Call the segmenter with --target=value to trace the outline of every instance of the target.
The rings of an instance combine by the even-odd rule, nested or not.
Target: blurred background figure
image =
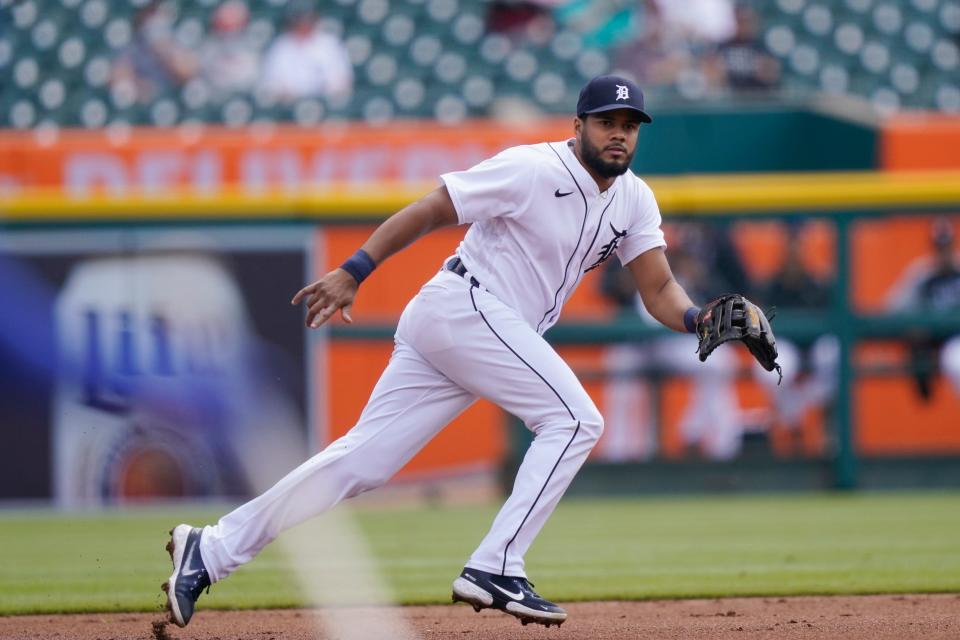
[[[264,60],[261,87],[266,94],[281,102],[291,102],[299,98],[310,97],[342,98],[349,95],[353,88],[353,68],[345,46],[339,37],[325,29],[316,12],[313,1],[305,0],[296,0],[289,5],[285,15],[285,31],[269,46]]]
[[[736,92],[769,90],[777,88],[780,82],[780,62],[768,52],[761,39],[759,18],[752,7],[740,4],[736,8],[736,26],[734,35],[720,43],[708,63],[711,68],[712,81],[715,87],[726,88]]]
[[[909,265],[891,292],[888,302],[892,311],[919,313],[960,313],[960,257],[955,249],[955,228],[952,220],[946,217],[934,219],[930,232],[931,255],[921,257]],[[917,391],[924,400],[930,400],[932,393],[932,379],[940,370],[948,379],[960,394],[960,335],[943,340],[922,333],[918,333],[909,337],[911,352],[911,364]]]
[[[728,40],[733,37],[736,31],[736,21],[733,0],[654,0],[661,15],[667,30],[687,41],[691,47],[701,49],[711,47]]]
[[[553,16],[553,9],[564,4],[564,0],[532,0],[528,1],[494,0],[488,6],[486,16],[486,27],[488,32],[503,35],[518,43],[531,42],[542,44],[548,43],[555,33],[555,22]]]
[[[617,48],[614,53],[615,66],[635,76],[644,88],[655,92],[660,88],[666,87],[673,88],[682,74],[694,68],[696,60],[683,38],[678,34],[667,29],[665,18],[659,4],[654,0],[645,0],[637,37]]]
[[[201,77],[212,90],[214,96],[220,101],[234,94],[247,93],[253,90],[260,75],[260,64],[261,50],[256,40],[252,38],[247,30],[249,19],[249,10],[243,0],[228,0],[214,9],[210,21],[210,29],[201,49],[200,63]]]
[[[115,95],[120,94],[120,99],[115,99],[119,104],[129,103],[150,104],[171,91],[180,87],[197,75],[198,69],[197,61],[192,52],[179,45],[175,38],[173,29],[177,16],[173,7],[165,1],[155,1],[148,4],[137,12],[133,20],[133,32],[131,40],[115,60],[111,75],[111,89]]]
[[[763,50],[756,42],[759,33],[754,13],[745,13],[739,17],[731,0],[645,0],[633,22],[633,37],[625,42],[618,43],[613,52],[614,66],[632,74],[646,87],[669,96],[678,95],[685,98],[699,98],[727,88],[728,65],[746,65],[742,59],[745,51]],[[734,46],[742,47],[744,51],[736,53]],[[737,6],[737,12],[749,9]],[[753,24],[747,20],[752,14]]]
[[[600,458],[612,461],[649,458],[656,453],[659,415],[654,410],[656,399],[642,376],[678,375],[692,380],[691,396],[679,425],[681,437],[688,454],[719,460],[734,458],[739,452],[742,438],[742,418],[736,391],[737,357],[733,349],[718,349],[702,364],[696,355],[697,340],[694,335],[667,334],[650,340],[613,346],[606,349],[605,362],[611,376],[605,388],[605,431],[596,451]],[[695,222],[677,225],[668,249],[675,279],[689,292],[693,300],[703,302],[728,291],[737,290],[748,280],[725,228],[717,224]],[[607,268],[601,281],[602,292],[624,313],[635,313],[651,325],[655,322],[643,306],[627,270],[614,263]]]
[[[559,22],[569,29],[579,34],[586,46],[607,49],[614,48],[633,38],[638,31],[645,15],[645,8],[642,3],[629,0],[569,0],[558,7],[555,14]]]
[[[825,334],[807,345],[800,345],[786,337],[778,336],[777,341],[779,360],[783,368],[783,378],[780,382],[761,367],[754,367],[755,378],[771,397],[776,412],[775,427],[784,430],[789,451],[797,454],[805,452],[802,429],[804,416],[812,409],[822,408],[834,398],[837,384],[837,370],[839,354],[839,344],[835,336]],[[768,280],[757,287],[756,302],[767,311],[774,306],[778,312],[803,311],[827,311],[831,301],[831,286],[808,268],[804,260],[803,248],[804,226],[800,224],[789,224],[783,262],[778,271]]]

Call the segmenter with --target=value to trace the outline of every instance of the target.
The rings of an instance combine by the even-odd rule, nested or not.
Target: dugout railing
[[[918,172],[888,173],[860,172],[663,177],[650,179],[666,220],[710,218],[723,221],[807,218],[827,218],[835,225],[835,274],[831,308],[823,313],[783,314],[776,321],[776,333],[802,341],[830,332],[840,339],[839,384],[835,409],[834,445],[829,452],[833,487],[850,489],[858,485],[858,460],[854,445],[855,409],[851,396],[854,379],[863,373],[855,367],[852,355],[855,344],[866,339],[901,339],[914,330],[941,337],[960,332],[960,314],[862,314],[852,308],[849,288],[851,280],[852,226],[859,220],[889,216],[960,212],[960,172]],[[0,199],[0,228],[60,229],[80,226],[119,227],[146,225],[287,223],[305,225],[375,222],[420,196],[430,187],[384,185],[376,189],[341,188],[312,191],[249,193],[237,190],[213,196],[193,193],[133,194],[72,199],[57,191],[20,193]],[[554,344],[601,344],[645,339],[658,333],[638,320],[620,318],[604,323],[561,322],[546,335]],[[387,340],[393,337],[393,325],[335,325],[328,330],[333,340]]]

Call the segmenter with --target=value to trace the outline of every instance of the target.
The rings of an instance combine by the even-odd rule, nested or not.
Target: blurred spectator
[[[774,305],[779,309],[826,309],[830,303],[831,291],[829,283],[825,281],[809,270],[804,261],[802,249],[803,225],[790,224],[787,233],[787,243],[782,264],[777,272],[761,286],[757,298],[766,306]]]
[[[784,369],[782,382],[754,362],[755,377],[773,399],[778,419],[778,425],[788,433],[788,445],[795,453],[803,452],[802,420],[810,409],[822,407],[833,399],[837,384],[837,371],[839,355],[839,343],[834,335],[822,335],[804,348],[784,336],[777,336],[778,360]],[[771,279],[759,287],[756,302],[763,307],[776,307],[777,311],[814,310],[826,311],[831,301],[831,285],[811,272],[804,263],[802,250],[803,226],[790,225],[787,235],[787,244],[783,264]]]
[[[111,82],[113,91],[131,98],[130,102],[148,104],[165,93],[182,85],[197,74],[197,63],[192,53],[178,45],[173,36],[173,27],[176,16],[175,11],[168,2],[154,1],[139,10],[133,19],[133,35],[131,41],[115,61],[112,73]],[[126,102],[126,97],[119,102]]]
[[[554,34],[555,26],[552,9],[563,3],[563,0],[493,0],[488,6],[486,15],[487,31],[491,33],[498,33],[518,42],[531,42],[540,45],[546,44]]]
[[[673,87],[683,73],[693,68],[697,63],[685,41],[679,37],[672,37],[666,27],[661,9],[655,0],[646,0],[638,33],[635,39],[621,46],[614,54],[614,66],[635,77],[645,90],[660,87]]]
[[[947,217],[935,219],[931,229],[931,243],[932,255],[919,258],[908,267],[892,291],[888,301],[890,309],[895,311],[917,313],[931,312],[938,313],[960,313],[960,257],[954,248],[955,240],[954,226]],[[934,338],[922,332],[909,337],[911,348],[912,362],[918,393],[925,399],[929,399],[932,392],[931,380],[939,367],[960,394],[960,335],[945,339]]]
[[[737,364],[736,353],[731,349],[718,349],[702,364],[696,355],[697,341],[695,335],[667,334],[648,341],[615,345],[606,350],[605,361],[610,378],[605,387],[605,434],[598,445],[597,456],[612,461],[651,457],[656,449],[656,416],[650,409],[655,403],[639,373],[666,373],[689,377],[692,381],[691,397],[680,421],[681,436],[687,452],[713,459],[729,459],[739,454],[742,438],[742,420],[735,387]],[[730,280],[721,276],[725,268],[731,269],[735,281],[744,272],[735,253],[729,256],[725,247],[733,248],[723,228],[703,223],[678,224],[677,238],[671,242],[670,258],[674,276],[694,300],[704,301],[729,290]],[[614,263],[604,272],[602,292],[619,306],[621,313],[637,313],[652,325],[654,321],[644,307],[629,272]],[[705,252],[706,241],[716,241],[716,246]]]
[[[712,46],[731,39],[736,31],[736,20],[732,0],[654,0],[663,19],[664,27],[667,31],[680,36],[694,49]]]
[[[249,16],[248,8],[243,0],[229,0],[216,8],[211,15],[210,30],[201,50],[201,75],[216,96],[221,100],[235,93],[247,93],[253,90],[259,76],[260,48],[247,31]]]
[[[261,82],[264,93],[282,102],[290,102],[302,97],[343,97],[352,93],[353,71],[346,47],[340,39],[323,28],[311,1],[298,0],[289,5],[286,15],[286,30],[272,43],[266,54]]]
[[[633,38],[638,29],[638,23],[642,15],[641,4],[635,0],[570,0],[561,4],[554,13],[557,20],[566,27],[580,34],[585,46],[605,49],[616,47]]]
[[[749,291],[750,282],[738,252],[731,238],[728,225],[724,223],[695,221],[689,221],[677,226],[676,231],[677,243],[683,250],[678,250],[682,261],[691,263],[680,268],[681,273],[689,273],[693,294],[700,295],[702,300],[710,299],[724,293]]]
[[[727,87],[735,91],[756,91],[774,89],[780,84],[780,65],[777,59],[768,52],[761,42],[759,19],[755,11],[747,5],[738,5],[736,12],[736,32],[731,38],[719,44],[716,52],[711,61],[711,68],[714,86]]]
[[[642,16],[635,39],[621,46],[614,54],[615,66],[633,75],[646,86],[674,91],[686,99],[694,99],[729,88],[737,91],[770,89],[779,85],[781,68],[777,59],[768,53],[761,42],[759,17],[748,4],[735,4],[730,0],[644,0]]]

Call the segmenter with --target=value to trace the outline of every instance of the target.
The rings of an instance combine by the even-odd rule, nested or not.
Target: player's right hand
[[[342,269],[338,268],[327,274],[319,280],[303,288],[293,297],[291,304],[296,305],[306,300],[307,310],[305,325],[310,328],[317,328],[326,322],[337,310],[341,311],[342,318],[348,323],[352,323],[350,310],[358,288],[358,283],[351,275]]]

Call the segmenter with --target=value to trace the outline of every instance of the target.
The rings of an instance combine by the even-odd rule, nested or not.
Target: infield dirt
[[[960,638],[960,594],[939,594],[935,595],[909,595],[671,600],[667,601],[570,603],[567,608],[571,616],[561,629],[524,626],[512,618],[495,611],[476,612],[464,605],[403,607],[402,612],[421,639],[455,638],[470,640],[532,639],[569,640],[583,638],[602,640],[640,639],[687,640],[712,639],[834,639],[855,640],[908,639],[943,640]],[[152,640],[182,639],[229,640],[293,640],[334,637],[318,635],[314,610],[205,611],[201,609],[189,627],[183,630],[161,622],[163,614],[115,614],[51,615],[0,617],[1,639]],[[355,618],[359,629],[375,609],[341,609],[338,614]]]

